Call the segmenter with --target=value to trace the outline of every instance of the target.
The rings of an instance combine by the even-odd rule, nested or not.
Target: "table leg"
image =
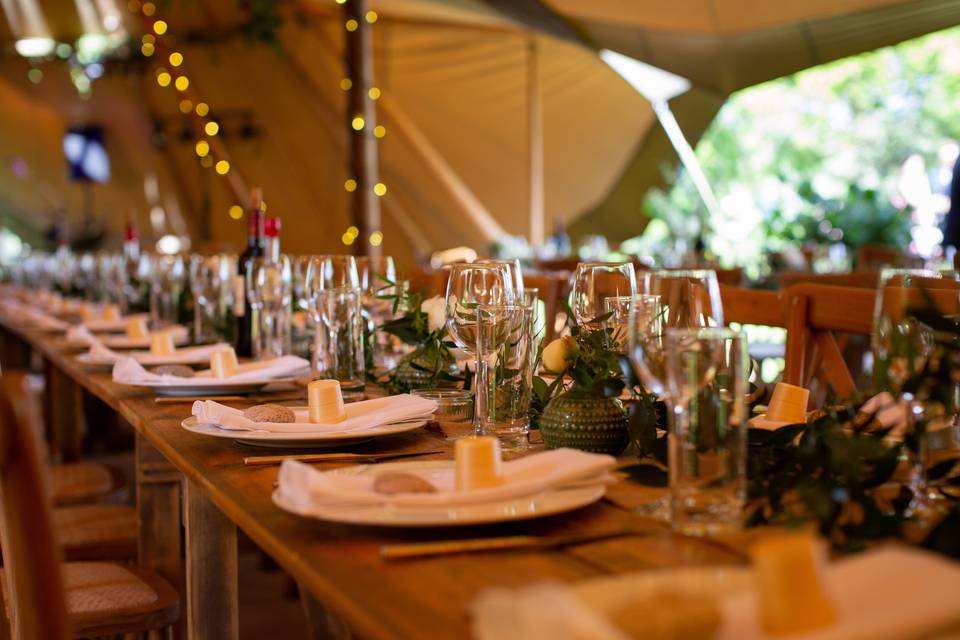
[[[181,474],[138,432],[135,441],[136,481],[136,491],[138,522],[138,564],[163,576],[182,596],[184,592],[183,585],[181,527]],[[175,635],[179,638],[184,637],[182,619]]]
[[[187,637],[191,639],[225,638],[234,639],[239,637],[237,543],[236,526],[202,492],[200,488],[187,478],[185,484],[186,580],[186,607]]]
[[[345,621],[317,600],[298,583],[301,603],[308,623],[311,636],[314,640],[350,640],[353,636],[349,627]]]
[[[70,462],[78,460],[80,456],[82,432],[83,427],[82,410],[78,411],[78,407],[82,407],[82,389],[48,360],[44,364],[46,383],[46,397],[44,417],[46,421],[51,458],[57,462]]]

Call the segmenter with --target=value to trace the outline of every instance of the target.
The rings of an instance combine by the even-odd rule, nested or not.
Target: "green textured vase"
[[[623,405],[617,398],[587,398],[564,394],[551,400],[545,408],[540,420],[540,429],[545,443],[551,448],[569,447],[586,451],[616,455],[622,452],[629,442],[628,417]]]
[[[432,359],[420,357],[414,359],[407,355],[401,361],[397,367],[395,375],[397,382],[409,389],[436,388],[456,387],[456,383],[443,380],[433,380],[430,372],[421,369],[434,370],[436,365]],[[459,372],[455,361],[452,357],[442,365],[446,367],[446,372],[454,376]],[[413,366],[414,361],[417,366]]]

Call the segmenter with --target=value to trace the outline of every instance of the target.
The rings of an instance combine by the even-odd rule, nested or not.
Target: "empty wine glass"
[[[522,267],[519,259],[516,258],[512,259],[494,259],[482,261],[487,264],[496,264],[505,266],[509,273],[512,281],[515,294],[520,295],[524,290],[524,285]]]
[[[257,329],[257,338],[254,342],[254,355],[258,360],[279,357],[290,353],[291,347],[290,324],[290,313],[292,298],[292,272],[290,260],[287,256],[281,254],[276,260],[264,257],[253,257],[248,259],[245,266],[247,296],[252,308],[256,309],[259,322]]]
[[[474,355],[477,375],[476,389],[487,389],[487,363],[478,349],[478,306],[483,305],[505,305],[513,303],[517,300],[508,266],[491,263],[460,263],[452,265],[448,279],[445,304],[448,329],[456,344],[469,354]],[[474,423],[477,434],[482,433],[483,426],[481,416],[485,415],[485,407],[481,406],[485,394],[478,392],[476,396]]]
[[[221,340],[232,341],[232,327],[228,327],[227,309],[231,302],[230,278],[236,271],[236,257],[225,253],[211,256],[193,255],[190,259],[190,281],[195,304],[194,315],[194,336],[197,343],[214,342]]]
[[[326,346],[337,341],[337,332],[331,328],[329,323],[324,324],[321,317],[323,309],[323,291],[333,289],[344,289],[355,292],[359,302],[359,276],[355,257],[346,255],[314,255],[305,259],[307,266],[304,278],[304,289],[308,306],[307,311],[315,329],[312,363],[314,375],[319,375],[321,363],[318,359]],[[322,335],[325,330],[326,335]]]
[[[941,418],[938,403],[932,402],[920,386],[910,382],[926,368],[936,344],[936,331],[919,316],[930,313],[940,316],[957,314],[960,309],[956,277],[929,270],[911,269],[883,269],[876,295],[871,343],[874,361],[874,376],[877,387],[893,393],[896,402],[902,403],[907,424],[905,437],[911,470],[909,484],[913,497],[907,511],[924,519],[932,505],[931,500],[940,495],[929,490],[925,466],[928,452],[928,426],[935,419]]]
[[[723,326],[722,304],[716,274],[712,271],[658,271],[644,272],[640,287],[640,294],[632,298],[628,326],[628,357],[646,392],[671,404],[667,391],[666,348],[668,332]],[[669,517],[671,503],[665,498],[640,507],[637,512],[661,519]]]
[[[640,287],[642,298],[634,299],[628,324],[629,336],[629,356],[634,369],[647,392],[659,397],[665,396],[665,375],[664,340],[667,329],[692,329],[724,326],[722,304],[719,287],[715,272],[708,270],[678,271],[665,270],[657,270],[643,273]]]
[[[595,319],[605,314],[605,300],[610,297],[631,296],[637,294],[637,281],[633,263],[584,262],[577,265],[572,277],[571,300],[571,309],[578,324],[583,325],[594,324]]]

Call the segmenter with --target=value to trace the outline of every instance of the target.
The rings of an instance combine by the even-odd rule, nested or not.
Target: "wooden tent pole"
[[[542,104],[541,85],[538,64],[538,52],[536,36],[532,34],[528,37],[527,62],[527,80],[529,177],[530,241],[533,247],[540,247],[544,241],[545,209]]]
[[[379,181],[379,163],[377,141],[373,134],[376,123],[376,110],[374,101],[369,96],[370,89],[374,86],[373,45],[371,24],[368,20],[369,3],[365,0],[349,0],[342,5],[345,29],[345,67],[351,84],[347,94],[346,124],[348,135],[348,159],[350,174],[356,182],[356,189],[350,193],[351,219],[360,232],[353,248],[357,255],[381,255],[380,245],[370,243],[371,233],[381,230],[380,200],[373,190]]]

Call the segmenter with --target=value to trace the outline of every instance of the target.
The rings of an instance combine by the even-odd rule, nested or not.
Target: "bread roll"
[[[418,476],[412,474],[400,472],[387,472],[377,475],[374,481],[373,488],[376,493],[384,494],[388,495],[406,493],[435,493],[436,489],[431,483]]]
[[[277,404],[268,403],[270,404],[257,405],[249,408],[244,411],[244,416],[255,422],[292,423],[296,421],[296,416],[293,410],[288,407]]]
[[[184,378],[194,378],[195,372],[190,366],[174,364],[172,365],[166,365],[158,366],[152,369],[152,372],[159,375],[171,375]]]

